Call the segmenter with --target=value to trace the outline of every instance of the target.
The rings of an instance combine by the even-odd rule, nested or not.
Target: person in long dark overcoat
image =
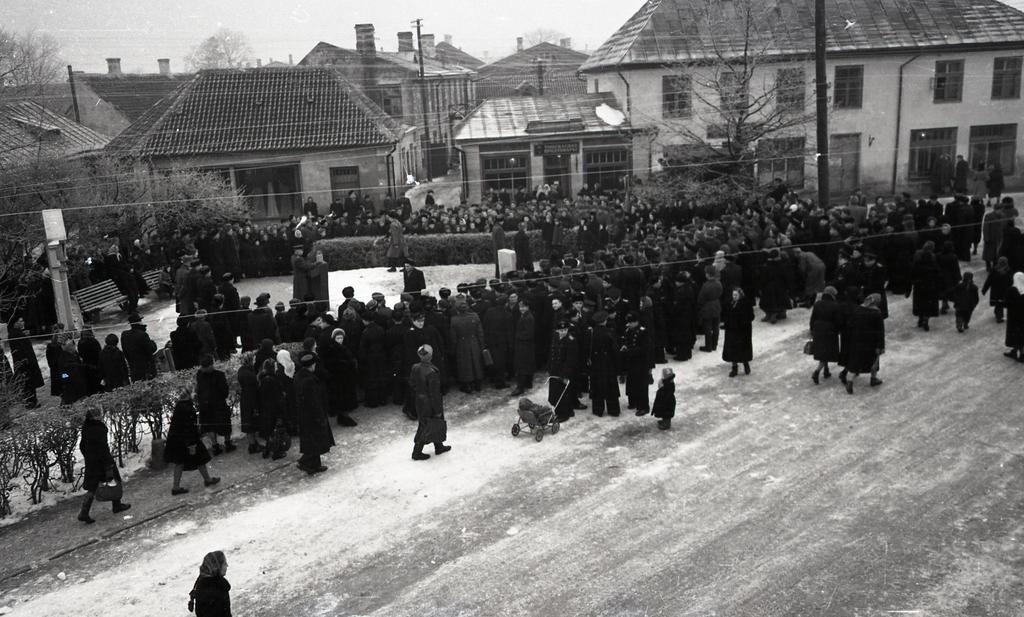
[[[483,351],[486,347],[484,333],[481,320],[475,312],[470,311],[466,299],[456,299],[455,305],[456,313],[451,319],[452,351],[454,355],[456,378],[460,385],[463,392],[480,391],[482,381],[484,377]]]
[[[268,358],[262,364],[257,376],[260,411],[257,424],[259,437],[265,441],[262,451],[263,458],[271,458],[277,460],[284,457],[285,453],[274,449],[273,436],[279,424],[284,424],[286,415],[286,395],[282,381],[279,377],[279,372],[283,370],[274,358]]]
[[[608,415],[615,417],[620,415],[619,399],[617,346],[615,333],[608,325],[609,315],[604,311],[598,311],[593,316],[594,325],[589,331],[589,349],[587,354],[590,373],[590,394],[593,415],[602,417],[607,409]]]
[[[291,260],[293,279],[293,290],[291,296],[302,301],[310,291],[309,273],[312,267],[312,262],[305,257],[302,245],[296,245]]]
[[[376,321],[371,311],[365,309],[359,314],[364,328],[360,338],[357,358],[360,377],[365,396],[364,403],[366,407],[373,408],[386,404],[388,392],[392,384],[392,378],[386,343],[386,334],[383,328]]]
[[[317,356],[311,352],[305,352],[299,359],[299,365],[295,372],[294,380],[296,396],[296,405],[298,412],[300,451],[301,455],[297,467],[310,475],[326,471],[327,467],[321,464],[321,456],[329,452],[335,442],[328,418],[324,393],[324,388],[316,374]]]
[[[255,354],[248,350],[240,355],[240,365],[236,376],[239,386],[240,431],[246,435],[249,455],[262,451],[257,438],[259,417],[261,413],[261,404],[259,392],[259,385],[255,362]]]
[[[649,386],[651,382],[652,357],[650,349],[650,330],[640,325],[640,315],[635,311],[630,311],[626,317],[626,326],[622,336],[619,351],[620,364],[625,374],[625,387],[627,399],[627,408],[636,410],[636,416],[642,416],[650,413]]]
[[[190,327],[189,318],[180,315],[176,320],[177,328],[170,333],[171,351],[176,370],[185,370],[197,367],[202,354],[203,346],[198,337],[195,330]]]
[[[810,330],[812,338],[812,356],[819,364],[812,374],[812,379],[817,386],[822,371],[826,379],[831,376],[829,369],[829,362],[840,362],[840,333],[843,328],[843,309],[836,299],[837,293],[836,289],[830,286],[825,288],[819,301],[813,306],[810,317]]]
[[[277,356],[278,371],[276,375],[285,395],[284,422],[290,436],[298,436],[298,414],[294,380],[296,366],[290,351],[282,349],[278,351]]]
[[[25,323],[23,318],[17,317],[10,325],[8,332],[8,345],[11,352],[12,368],[15,379],[19,379],[23,395],[23,399],[28,407],[36,407],[38,403],[36,389],[44,385],[43,377],[31,341],[24,329]]]
[[[706,280],[702,285],[697,297],[697,320],[704,335],[704,345],[699,348],[702,352],[712,352],[717,349],[722,311],[722,302],[723,288],[718,278],[718,271],[709,266],[706,270]]]
[[[516,266],[519,271],[534,272],[534,267],[530,239],[526,231],[526,222],[521,222],[513,241],[516,258]]]
[[[519,316],[515,324],[514,351],[513,367],[516,380],[516,386],[510,396],[518,396],[533,386],[533,377],[536,370],[535,329],[534,318],[526,301],[521,301],[518,306]]]
[[[78,355],[82,362],[87,380],[87,395],[92,395],[102,391],[99,364],[99,356],[102,349],[91,328],[87,327],[82,329],[77,346]]]
[[[840,376],[849,394],[853,394],[855,378],[860,374],[867,372],[871,375],[870,386],[875,387],[883,382],[877,377],[880,356],[885,350],[885,333],[884,320],[878,308],[880,300],[877,294],[870,294],[862,304],[854,309],[849,317],[850,347],[845,367]]]
[[[578,339],[570,333],[571,325],[568,319],[562,318],[555,326],[555,333],[551,341],[548,364],[550,376],[548,395],[548,403],[553,406],[555,414],[559,421],[563,422],[576,415],[574,409],[577,398],[578,386],[576,382],[580,355]]]
[[[501,275],[499,261],[499,255],[498,251],[506,248],[505,243],[505,232],[501,220],[497,220],[493,225],[491,231],[495,269],[495,278],[500,278]]]
[[[171,415],[163,457],[165,462],[174,466],[173,474],[172,495],[180,495],[189,491],[180,485],[183,471],[199,471],[204,481],[205,486],[211,486],[220,482],[220,477],[210,477],[207,466],[211,459],[209,452],[202,440],[192,391],[186,388],[180,395]]]
[[[203,433],[209,436],[213,444],[211,453],[218,455],[225,451],[230,452],[236,449],[231,439],[232,432],[231,415],[231,410],[227,402],[229,391],[225,373],[215,368],[213,357],[206,354],[202,359],[196,375],[196,394],[198,406],[199,418]],[[218,441],[218,436],[222,436],[224,440],[224,447]]]
[[[675,375],[671,368],[666,367],[662,369],[662,375],[659,380],[654,402],[652,408],[652,416],[659,420],[657,425],[660,430],[668,430],[671,426],[671,421],[675,414],[676,401],[675,396],[675,386],[674,379]]]
[[[258,345],[265,339],[269,339],[275,344],[280,344],[282,341],[277,322],[269,305],[270,298],[269,294],[262,293],[256,298],[256,308],[246,315],[248,331],[254,343]]]
[[[63,327],[59,324],[54,325],[50,341],[47,344],[45,350],[45,356],[50,377],[50,390],[51,396],[60,397],[63,381],[60,376],[60,369],[59,364],[60,356],[63,350],[63,342],[66,335],[64,334]]]
[[[939,315],[939,303],[942,292],[943,276],[933,253],[934,246],[929,240],[915,255],[911,271],[911,287],[906,293],[907,298],[913,293],[913,314],[918,318],[917,327],[929,332],[929,319]]]
[[[87,492],[78,515],[78,520],[88,524],[96,521],[90,517],[90,510],[95,496],[95,492],[101,483],[113,481],[122,482],[114,459],[110,451],[107,436],[107,428],[102,421],[94,416],[91,410],[87,409],[81,431],[80,451],[83,457],[84,469],[82,489]],[[116,514],[129,509],[131,505],[118,500],[112,501],[112,512]]]
[[[121,348],[127,359],[133,383],[154,378],[156,374],[155,360],[153,355],[157,350],[157,345],[149,336],[146,331],[146,325],[141,322],[141,318],[137,313],[129,316],[130,329],[121,333]]]
[[[765,313],[765,317],[761,320],[774,324],[777,320],[786,318],[786,313],[790,306],[789,294],[790,280],[790,275],[778,249],[771,249],[768,254],[758,273],[758,291],[760,298],[760,307]],[[727,316],[728,308],[723,311],[723,319]]]
[[[1012,282],[1005,295],[1006,319],[1005,346],[1011,349],[1003,355],[1016,359],[1020,362],[1024,362],[1024,272],[1015,272]]]
[[[490,368],[491,380],[495,388],[502,389],[507,387],[506,381],[511,373],[512,357],[514,346],[514,317],[508,306],[506,297],[500,293],[496,298],[494,304],[485,311],[482,321],[485,347],[490,351],[493,364]]]
[[[118,335],[110,333],[105,338],[105,345],[99,355],[99,366],[103,390],[109,392],[115,389],[126,386],[130,383],[130,373],[126,358],[123,353],[118,347]]]
[[[222,551],[214,551],[205,555],[199,574],[190,593],[191,606],[194,610],[196,617],[231,617],[230,593],[231,585],[225,578],[227,570],[227,561]]]
[[[982,295],[991,292],[989,296],[989,303],[994,309],[995,318],[997,323],[1002,323],[1004,319],[1005,303],[1006,294],[1012,283],[1012,271],[1006,258],[1000,256],[995,266],[988,274],[981,290]]]
[[[675,353],[675,361],[686,361],[691,359],[693,347],[696,341],[696,293],[689,270],[681,270],[677,278],[671,301],[671,309],[668,313],[668,326],[671,332],[669,339]]]
[[[950,294],[952,290],[961,280],[961,272],[953,241],[945,241],[940,252],[936,257],[936,262],[941,273],[941,282],[940,293],[941,303],[940,314],[947,314],[949,310],[949,306]]]
[[[64,341],[61,354],[58,361],[60,369],[59,377],[62,381],[61,392],[61,404],[70,405],[88,395],[88,380],[86,368],[82,363],[73,340],[69,339]]]
[[[728,310],[724,311],[723,325],[725,333],[722,356],[724,361],[731,363],[730,377],[735,377],[738,373],[738,364],[742,363],[745,374],[750,374],[750,363],[753,354],[752,347],[752,323],[754,319],[753,305],[740,288],[735,288],[731,290]]]
[[[411,391],[414,398],[418,424],[412,456],[413,460],[427,460],[431,456],[423,452],[423,446],[431,442],[434,446],[435,454],[439,455],[451,450],[451,446],[442,443],[447,440],[447,425],[444,415],[443,397],[441,393],[441,379],[439,370],[432,363],[433,349],[428,345],[423,345],[417,351],[420,361],[412,367],[409,377]]]
[[[331,338],[320,354],[320,368],[323,374],[322,379],[327,389],[327,409],[330,415],[337,414],[337,425],[351,427],[358,424],[348,413],[358,408],[356,386],[358,378],[356,360],[350,349],[345,344],[345,330],[335,327],[331,332]]]
[[[387,243],[387,249],[386,256],[389,267],[388,272],[396,272],[397,267],[408,254],[408,250],[404,236],[404,231],[402,223],[396,219],[385,216],[385,223],[387,224],[388,234],[385,239]]]

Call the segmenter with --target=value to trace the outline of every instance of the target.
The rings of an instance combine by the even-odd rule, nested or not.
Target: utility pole
[[[817,163],[818,205],[824,209],[828,209],[830,196],[829,183],[829,140],[828,117],[828,93],[826,67],[826,25],[825,4],[824,0],[815,0],[815,61],[817,149],[816,165]]]
[[[539,58],[536,61],[537,78],[539,95],[544,96],[544,66],[543,59]]]
[[[426,171],[428,181],[432,181],[432,156],[429,124],[428,103],[428,96],[426,90],[426,85],[421,31],[422,25],[422,19],[418,18],[412,21],[416,28],[419,65],[420,94],[421,96],[422,116],[425,140],[425,146],[423,150],[425,154]]]
[[[73,73],[72,65],[68,64],[67,67],[70,89],[72,98],[75,121],[79,123],[81,122],[78,102]]]

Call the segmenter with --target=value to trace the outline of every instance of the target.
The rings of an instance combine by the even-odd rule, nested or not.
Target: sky
[[[170,58],[173,72],[185,70],[184,58],[193,46],[222,26],[246,33],[256,56],[266,62],[271,58],[285,61],[291,53],[296,63],[321,40],[344,47],[355,47],[355,23],[374,23],[378,49],[397,50],[397,32],[412,30],[411,19],[424,19],[424,33],[433,33],[439,43],[445,34],[453,35],[453,44],[478,58],[494,60],[514,52],[516,37],[541,27],[556,30],[573,39],[573,48],[594,50],[644,4],[642,0],[187,0],[0,0],[3,27],[16,31],[35,30],[51,34],[60,41],[64,58],[78,70],[105,73],[107,57],[120,57],[123,72],[157,72],[156,58]]]

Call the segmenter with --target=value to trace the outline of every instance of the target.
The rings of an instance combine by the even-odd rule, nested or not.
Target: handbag
[[[95,500],[102,502],[119,501],[123,496],[123,484],[119,481],[113,480],[109,482],[100,484],[95,491],[94,496]]]
[[[813,355],[813,340],[808,340],[804,343],[803,350],[804,355]]]
[[[485,367],[492,367],[494,364],[493,358],[489,350],[490,349],[483,349],[482,353],[482,357],[483,363]]]
[[[271,450],[276,453],[282,454],[288,451],[291,446],[291,437],[282,422],[278,421],[272,436],[272,442],[273,442]]]

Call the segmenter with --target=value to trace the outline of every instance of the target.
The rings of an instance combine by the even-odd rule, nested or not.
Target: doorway
[[[572,195],[571,177],[572,173],[572,154],[552,154],[550,155],[544,155],[543,160],[544,184],[549,184],[553,189],[555,186],[555,182],[558,182],[559,192],[563,197]]]
[[[859,187],[860,139],[862,135],[858,134],[833,134],[830,139],[829,162],[829,180],[830,194],[834,196],[847,196]]]

